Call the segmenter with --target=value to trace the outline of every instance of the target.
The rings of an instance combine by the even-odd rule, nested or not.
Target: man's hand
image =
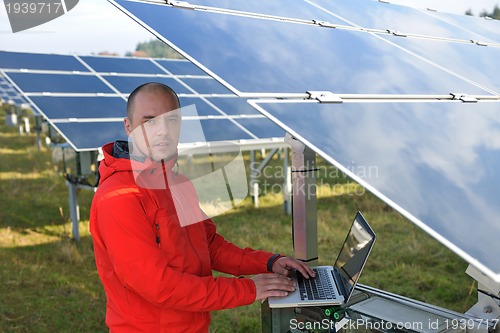
[[[275,261],[272,267],[272,271],[277,274],[285,276],[288,276],[290,270],[295,269],[299,271],[303,276],[305,278],[315,277],[315,274],[309,266],[305,263],[301,261],[288,257],[282,257]]]
[[[261,274],[256,275],[251,279],[254,281],[256,288],[256,300],[262,300],[266,299],[271,296],[287,296],[289,292],[293,292],[295,288],[294,282],[289,278],[285,276],[271,273]]]

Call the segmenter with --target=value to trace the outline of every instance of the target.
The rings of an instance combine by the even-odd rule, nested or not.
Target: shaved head
[[[132,119],[133,115],[134,107],[134,103],[137,95],[144,93],[148,93],[159,92],[164,94],[169,97],[174,99],[176,105],[176,108],[180,108],[180,102],[178,97],[174,90],[168,86],[164,84],[156,82],[150,82],[142,85],[138,87],[129,95],[127,104],[126,113],[127,118]]]
[[[161,83],[151,82],[140,86],[131,93],[128,100],[127,109],[127,116],[124,120],[125,131],[129,137],[130,151],[136,156],[144,156],[156,161],[167,160],[176,155],[180,134],[182,115],[178,96],[171,88]]]

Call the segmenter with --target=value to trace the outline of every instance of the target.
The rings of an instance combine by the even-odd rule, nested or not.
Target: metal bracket
[[[471,42],[477,45],[482,46],[488,46],[488,43],[476,40],[471,40]]]
[[[407,37],[407,35],[401,32],[400,31],[387,29],[386,31],[391,34],[395,36],[402,37]]]
[[[474,97],[470,96],[466,94],[455,93],[451,93],[452,97],[453,95],[453,100],[461,100],[462,102],[469,103],[477,103],[478,101],[478,99]]]
[[[189,9],[194,10],[195,8],[195,6],[186,1],[167,1],[167,5],[168,4],[176,8]]]
[[[322,103],[343,103],[343,102],[342,98],[337,95],[336,95],[329,91],[308,91],[305,93],[309,94],[309,99],[315,99]]]
[[[331,23],[326,21],[323,21],[313,20],[313,23],[322,27],[333,28],[337,28],[337,25]]]
[[[500,317],[500,301],[498,297],[500,294],[500,283],[493,280],[478,269],[471,265],[469,265],[466,271],[466,273],[478,282],[478,302],[465,313],[489,321],[489,320],[497,322]],[[494,332],[498,332],[498,327]]]

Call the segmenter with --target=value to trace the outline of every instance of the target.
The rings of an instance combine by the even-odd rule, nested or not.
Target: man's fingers
[[[296,268],[305,278],[314,277],[315,275],[314,271],[308,266],[304,264],[305,265],[300,265],[300,266]]]
[[[253,277],[254,282],[256,287],[256,300],[262,300],[267,298],[271,296],[286,296],[289,292],[293,292],[295,288],[294,282],[289,278],[278,274],[260,274]]]
[[[313,271],[307,264],[301,261],[288,257],[283,257],[278,259],[276,267],[274,267],[274,272],[287,276],[290,269],[294,269],[298,271],[306,278],[315,277],[315,273]]]
[[[270,290],[268,291],[263,293],[263,299],[265,299],[269,297],[284,297],[288,295],[290,293],[286,291],[276,290]]]

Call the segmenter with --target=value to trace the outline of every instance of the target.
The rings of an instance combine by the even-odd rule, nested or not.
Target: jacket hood
[[[167,178],[175,177],[176,173],[172,169],[177,163],[177,152],[173,157],[168,160],[157,161],[153,161],[147,158],[140,160],[130,156],[128,142],[120,140],[106,144],[102,147],[104,158],[100,163],[99,168],[100,179],[98,184],[100,185],[113,175],[119,173],[133,173],[137,183],[140,187],[151,188],[165,188],[166,184]]]

